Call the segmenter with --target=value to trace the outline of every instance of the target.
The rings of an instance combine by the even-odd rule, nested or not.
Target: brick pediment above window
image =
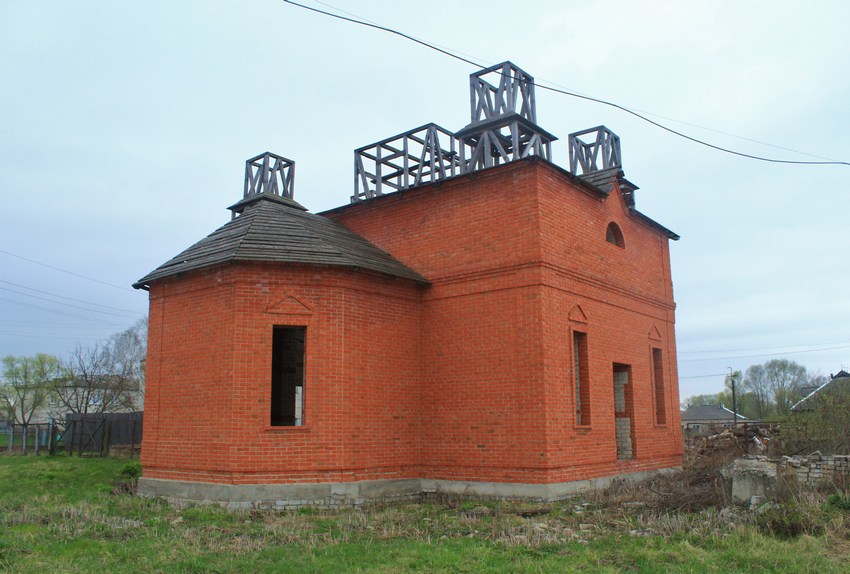
[[[569,320],[578,323],[588,323],[588,318],[581,306],[579,304],[575,304],[571,309],[568,316]]]
[[[283,314],[306,315],[312,314],[313,312],[312,308],[296,297],[291,294],[287,294],[286,296],[275,303],[266,308],[266,312],[272,314]]]

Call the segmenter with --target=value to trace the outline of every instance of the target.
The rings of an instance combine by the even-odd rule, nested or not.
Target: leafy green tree
[[[740,371],[734,371],[731,376],[727,376],[725,380],[724,390],[718,393],[695,395],[684,400],[683,407],[705,405],[723,406],[731,411],[734,405],[739,415],[749,418],[757,418],[754,412],[754,402],[753,397],[742,389],[741,381],[743,377]],[[732,382],[734,377],[736,386],[735,391],[735,399],[733,402]]]
[[[807,387],[820,386],[828,379],[820,374],[809,375],[804,367],[786,359],[777,359],[758,365],[749,366],[744,374],[737,371],[726,377],[724,390],[715,394],[696,395],[685,399],[683,406],[702,405],[722,405],[731,410],[733,406],[732,393],[732,380],[735,379],[735,404],[738,414],[749,419],[768,419],[775,416],[781,416],[789,412],[791,407],[802,398],[802,388]]]
[[[747,368],[742,385],[745,393],[749,394],[753,403],[753,408],[756,418],[764,419],[776,415],[782,416],[790,412],[790,408],[801,398],[801,388],[806,385],[809,379],[805,367],[786,359],[774,359],[759,365],[753,365]]]
[[[0,405],[9,420],[17,424],[26,426],[46,407],[51,394],[52,383],[65,377],[65,372],[57,358],[46,354],[38,354],[30,357],[7,356],[2,360],[3,374],[3,381],[0,385]]]
[[[742,382],[742,390],[749,395],[753,409],[753,413],[757,419],[762,419],[769,418],[773,412],[770,391],[764,372],[764,365],[753,365],[747,368],[745,377]]]
[[[122,332],[112,335],[108,340],[107,344],[110,350],[115,370],[133,381],[137,398],[133,400],[136,408],[142,408],[143,404],[144,386],[145,375],[144,368],[147,352],[148,318],[144,316],[132,326]]]
[[[692,406],[713,405],[717,405],[718,394],[702,394],[691,396],[685,399],[682,406],[685,408]]]
[[[818,450],[825,453],[850,454],[850,382],[837,380],[803,402],[797,410],[784,419],[783,426],[791,440],[793,450],[805,449],[809,451]]]
[[[147,319],[143,318],[126,330],[111,336],[103,342],[88,346],[77,346],[63,365],[69,376],[54,381],[52,391],[57,400],[56,417],[68,412],[78,413],[122,412],[141,408],[143,399],[143,364],[146,354],[147,330]]]

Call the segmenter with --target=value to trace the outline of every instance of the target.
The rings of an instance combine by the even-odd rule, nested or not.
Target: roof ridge
[[[247,224],[247,228],[240,238],[233,250],[234,256],[238,256],[240,249],[246,238],[251,231],[251,229],[255,222],[256,218],[254,216],[262,203],[263,202],[250,206],[246,206],[246,209],[242,213],[232,220],[232,222],[246,216],[246,211],[250,212],[251,218]]]
[[[371,248],[389,257],[395,258],[393,255],[377,246],[339,222],[333,219],[317,214],[313,214],[306,212],[295,212],[293,215],[300,217],[304,219],[309,219],[344,229],[351,234],[361,242],[368,245]],[[329,241],[320,230],[311,229],[309,232],[326,246],[335,250],[344,250],[356,256],[357,249],[351,249],[349,245],[344,244],[338,245]],[[306,230],[306,225],[299,221],[299,226]]]
[[[164,263],[135,283],[133,287],[147,289],[151,281],[226,262],[258,262],[327,265],[370,270],[376,272],[409,279],[421,284],[429,284],[426,278],[368,240],[339,222],[324,216],[307,212],[290,205],[272,201],[258,201],[204,238]]]

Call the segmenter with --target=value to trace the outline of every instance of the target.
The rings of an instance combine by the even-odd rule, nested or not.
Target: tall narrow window
[[[652,370],[655,401],[655,412],[656,424],[661,425],[666,424],[666,413],[665,390],[663,371],[663,361],[661,349],[656,348],[652,348]]]
[[[271,426],[299,426],[303,425],[304,368],[306,327],[292,326],[275,326],[273,330],[272,353],[271,400]]]
[[[574,380],[575,402],[575,424],[579,426],[589,426],[591,423],[591,405],[590,398],[588,352],[587,347],[587,334],[581,332],[573,331],[573,358]]]

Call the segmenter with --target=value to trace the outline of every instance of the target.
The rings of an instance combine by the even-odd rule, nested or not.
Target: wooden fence
[[[93,455],[106,456],[113,447],[126,447],[131,457],[140,449],[141,443],[143,420],[143,412],[132,412],[130,413],[100,413],[92,414],[70,413],[66,415],[65,428],[62,438],[62,443],[66,452],[70,454],[76,453],[80,456]]]
[[[0,438],[0,451],[9,454],[28,454],[55,453],[63,450],[69,454],[81,456],[106,456],[113,450],[122,450],[131,457],[140,452],[143,422],[143,412],[129,413],[68,413],[64,421],[54,420],[50,422],[25,425],[9,425]]]

